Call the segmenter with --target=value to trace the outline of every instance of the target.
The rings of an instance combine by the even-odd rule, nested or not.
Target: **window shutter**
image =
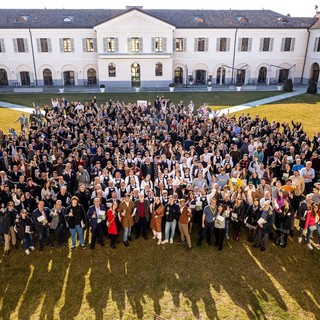
[[[97,39],[95,38],[93,38],[93,48],[94,52],[97,52]]]
[[[151,52],[155,52],[155,37],[152,37],[151,40]]]
[[[283,52],[284,51],[285,39],[286,38],[282,38],[281,43],[281,47],[280,51]]]
[[[183,52],[186,52],[187,50],[187,38],[183,38]]]
[[[242,38],[238,38],[238,49],[239,53],[241,50],[242,42]]]
[[[48,50],[48,52],[52,52],[52,48],[51,39],[49,38],[47,38]]]
[[[220,50],[220,38],[217,38],[216,47],[216,51],[219,52]]]
[[[163,38],[163,52],[167,52],[167,38]]]
[[[205,50],[203,51],[207,52],[208,50],[209,42],[209,38],[205,38]]]
[[[260,40],[259,51],[262,52],[263,50],[263,48],[264,38],[260,38]]]
[[[118,52],[119,50],[119,43],[118,38],[114,38],[114,40],[115,52]]]
[[[176,52],[176,38],[173,38],[173,42],[172,45],[173,43],[172,48],[172,52]]]
[[[28,43],[28,39],[26,38],[24,38],[24,40],[25,52],[29,52]]]
[[[60,38],[59,40],[60,52],[64,52],[63,38]]]
[[[4,53],[6,52],[5,47],[4,39],[0,39],[1,52]]]
[[[295,47],[295,42],[296,38],[292,38],[291,41],[291,46],[290,51],[293,52]]]
[[[269,49],[270,52],[273,52],[273,50],[274,38],[270,38],[270,42]]]
[[[83,52],[86,52],[87,51],[86,44],[86,38],[82,38],[82,46]]]
[[[314,52],[318,51],[317,50],[318,45],[319,41],[319,37],[315,38],[315,39],[313,51]],[[1,46],[2,48],[2,45]]]
[[[230,38],[227,38],[227,46],[226,51],[229,52],[230,50]]]
[[[13,44],[14,52],[18,52],[17,44],[17,40],[15,37],[13,40]]]
[[[131,44],[131,38],[127,38],[127,51],[130,52],[132,51]]]
[[[194,41],[194,52],[197,52],[198,50],[198,38],[195,38]]]
[[[37,48],[37,52],[41,52],[41,47],[40,38],[37,38],[36,41]]]
[[[71,52],[74,52],[75,50],[74,43],[74,39],[72,38],[70,38]]]
[[[103,38],[103,52],[107,52],[108,43],[108,39],[107,38]]]
[[[139,38],[139,52],[143,52],[143,38]]]
[[[248,51],[251,52],[252,48],[252,38],[249,38],[248,41]]]

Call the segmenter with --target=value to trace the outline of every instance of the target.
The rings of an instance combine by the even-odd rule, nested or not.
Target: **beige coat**
[[[156,209],[158,210],[152,210],[151,216],[151,220],[150,225],[151,230],[153,230],[157,232],[161,232],[162,224],[162,218],[164,215],[164,207],[162,204]],[[155,204],[151,205],[154,206]]]
[[[122,226],[125,228],[132,227],[134,224],[134,218],[132,217],[131,216],[133,212],[134,208],[134,203],[130,200],[127,206],[125,201],[122,201],[119,206],[119,211],[121,218]]]

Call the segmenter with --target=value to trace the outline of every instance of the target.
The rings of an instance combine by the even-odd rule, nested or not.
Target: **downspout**
[[[302,72],[301,79],[301,83],[299,84],[303,84],[303,79],[305,68],[307,55],[309,43],[310,37],[310,31],[308,28],[307,32],[308,30],[308,36],[306,49],[304,59]]]
[[[231,84],[233,84],[234,80],[235,63],[235,61],[236,48],[236,44],[238,29],[237,27],[235,32],[234,47],[233,54],[232,69],[232,75]]]
[[[37,74],[36,69],[35,58],[34,51],[33,42],[31,30],[29,27],[30,38],[31,44],[31,48],[33,63],[35,78],[35,82],[37,87],[38,85]]]

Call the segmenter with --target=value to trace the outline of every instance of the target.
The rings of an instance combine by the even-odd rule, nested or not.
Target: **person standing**
[[[148,239],[146,234],[150,216],[150,205],[149,201],[144,198],[144,193],[140,193],[139,195],[139,199],[134,202],[134,211],[136,231],[136,239],[140,238],[141,233],[141,231],[144,238],[144,239]]]
[[[169,201],[165,206],[164,210],[165,216],[165,238],[162,242],[162,244],[166,244],[170,241],[170,244],[172,244],[174,239],[175,231],[178,219],[180,214],[180,210],[179,205],[174,202],[174,199],[172,195],[169,196]],[[170,236],[170,240],[169,239]]]
[[[121,218],[121,222],[122,226],[124,229],[123,238],[124,244],[126,247],[130,245],[129,244],[128,240],[132,241],[131,235],[131,231],[133,224],[134,226],[133,214],[134,208],[134,204],[132,200],[130,200],[130,194],[126,193],[124,199],[120,204],[119,207],[119,211]]]
[[[192,213],[191,209],[186,206],[186,200],[183,198],[179,200],[180,204],[180,212],[179,223],[179,227],[181,238],[180,242],[184,242],[187,241],[187,247],[186,251],[188,252],[191,251],[192,246],[191,241],[190,235],[188,229],[188,224],[192,217]]]
[[[110,235],[111,241],[111,247],[112,249],[116,249],[116,245],[117,237],[118,233],[116,220],[117,216],[117,212],[118,204],[115,200],[115,202],[113,202],[111,206],[107,212],[107,220],[108,234]]]
[[[202,241],[205,235],[206,235],[208,245],[210,246],[212,245],[211,238],[214,228],[214,220],[216,216],[217,212],[216,200],[217,199],[213,198],[210,201],[210,205],[208,205],[204,208],[202,218],[202,228],[198,241],[197,246],[201,246]]]
[[[155,200],[151,207],[151,218],[150,227],[153,233],[153,239],[158,239],[157,245],[160,245],[162,241],[162,219],[164,215],[164,207],[161,201],[160,197],[155,197]]]
[[[1,208],[0,215],[0,234],[4,236],[4,255],[9,255],[10,253],[10,231],[11,219],[11,215],[8,210]]]
[[[39,201],[38,204],[38,208],[33,211],[32,214],[32,218],[34,225],[35,229],[37,232],[39,240],[39,251],[43,251],[44,240],[45,240],[48,246],[54,246],[51,244],[50,237],[50,210],[49,208],[44,206],[44,201]]]
[[[94,249],[96,241],[102,246],[104,246],[103,235],[103,229],[105,228],[106,212],[106,208],[102,203],[101,205],[100,199],[96,197],[93,202],[93,205],[89,207],[88,211],[86,216],[89,221],[91,227],[92,235],[90,246],[90,249]]]
[[[55,204],[54,208],[51,209],[50,217],[52,218],[50,227],[53,231],[54,230],[58,248],[59,247],[63,246],[61,245],[67,246],[66,230],[66,226],[67,224],[65,214],[66,216],[66,208],[62,207],[62,203],[61,200],[57,200]]]
[[[313,233],[313,231],[317,230],[317,225],[316,225],[319,220],[320,215],[319,206],[318,204],[313,204],[311,210],[308,211],[306,216],[305,227],[304,225],[304,230],[306,233],[306,235],[307,247],[312,250],[313,248],[311,244],[311,237]]]
[[[75,248],[76,246],[76,234],[78,234],[79,239],[81,247],[85,250],[85,243],[83,235],[83,228],[85,216],[85,213],[83,207],[79,202],[78,198],[74,195],[71,199],[71,204],[67,207],[66,212],[66,218],[71,235],[72,242],[71,249],[71,250]]]
[[[219,204],[217,208],[217,212],[216,217],[214,221],[215,242],[215,246],[217,246],[219,251],[221,251],[223,248],[223,244],[225,236],[225,223],[227,215],[227,213],[223,205],[221,204]]]

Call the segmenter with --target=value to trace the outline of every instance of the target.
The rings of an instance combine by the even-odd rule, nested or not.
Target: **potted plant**
[[[212,91],[212,76],[210,75],[207,80],[207,89],[208,91]]]
[[[237,81],[236,85],[236,89],[237,91],[241,91],[243,83],[241,81]]]
[[[100,84],[99,89],[100,87],[100,92],[103,93],[105,92],[105,85],[104,84]]]
[[[140,87],[141,86],[137,85],[134,87],[136,92],[140,92]]]
[[[192,85],[194,80],[194,79],[193,75],[189,75],[189,84]]]
[[[59,87],[59,91],[60,93],[64,93],[64,87]]]
[[[170,92],[173,92],[174,91],[175,83],[173,82],[169,84],[169,88]]]

